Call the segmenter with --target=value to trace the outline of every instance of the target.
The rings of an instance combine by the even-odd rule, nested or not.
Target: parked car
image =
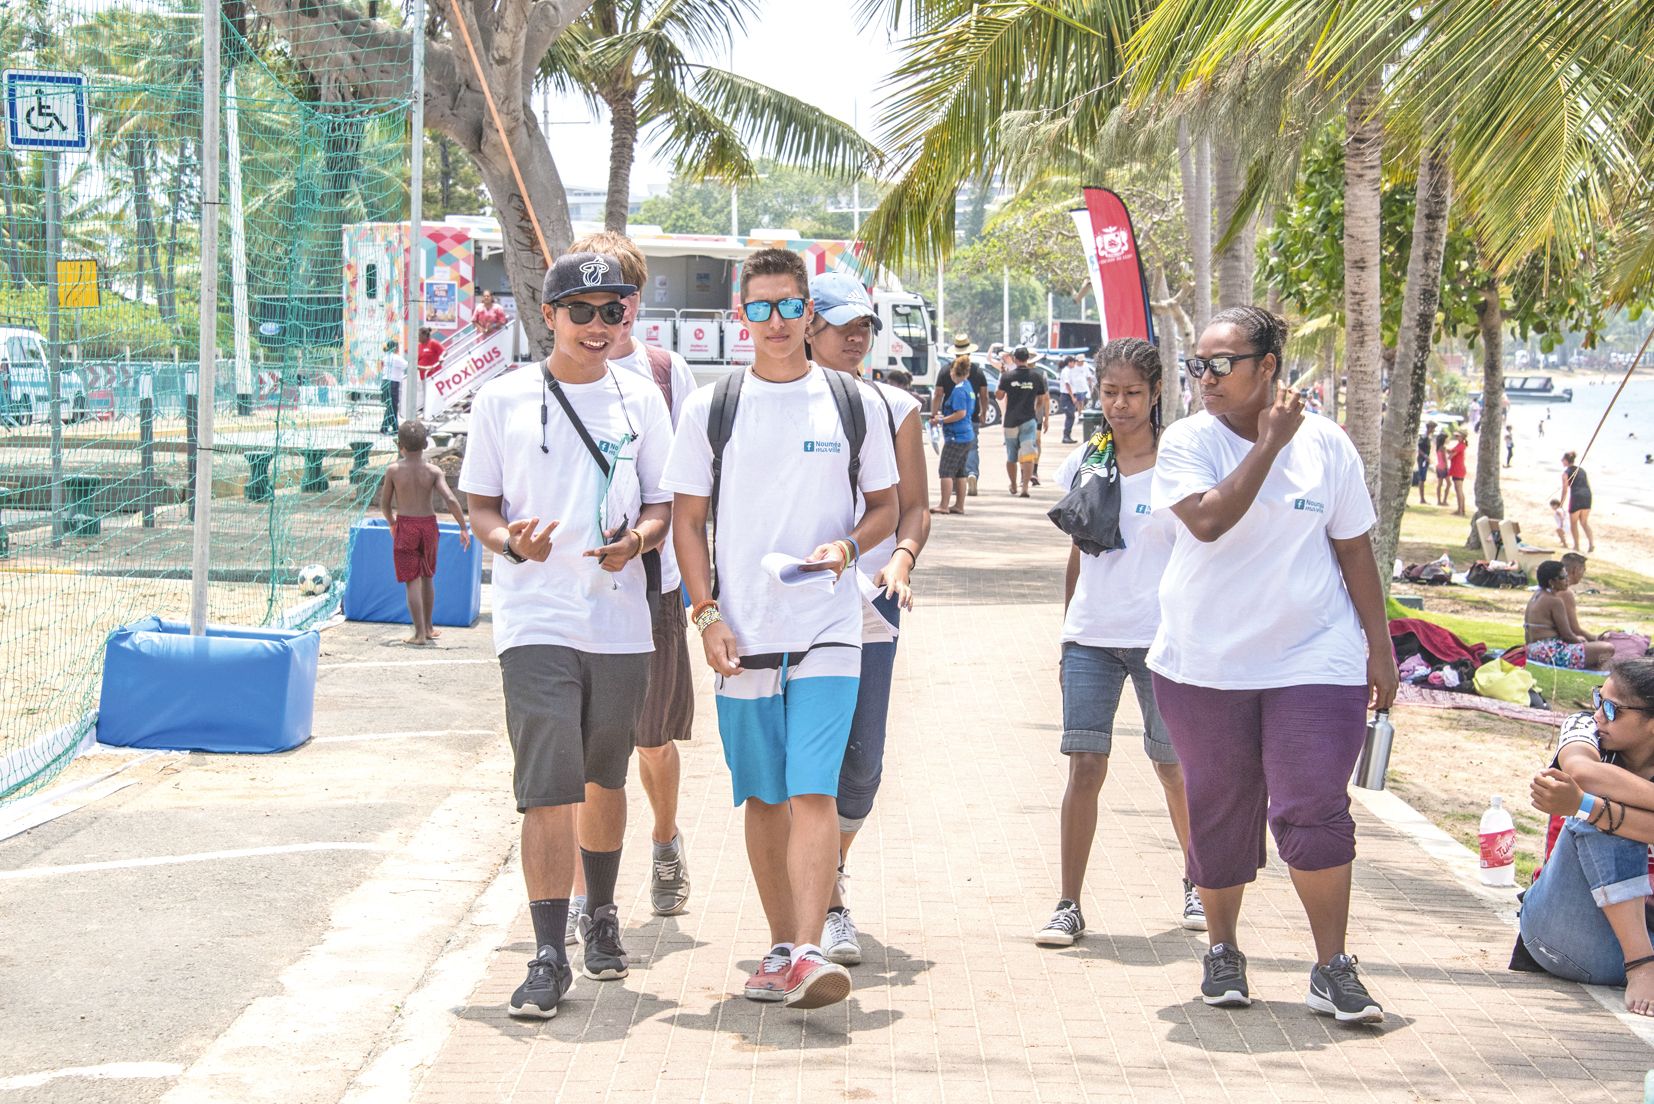
[[[0,326],[0,425],[44,424],[50,417],[50,384],[46,343],[37,331],[17,326]],[[82,378],[72,368],[61,371],[60,384],[63,418],[71,422],[83,420],[89,415],[89,401]]]

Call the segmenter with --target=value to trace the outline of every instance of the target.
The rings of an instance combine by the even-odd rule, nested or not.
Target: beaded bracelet
[[[720,612],[715,606],[705,610],[693,620],[697,630],[703,634],[710,626],[723,620]]]

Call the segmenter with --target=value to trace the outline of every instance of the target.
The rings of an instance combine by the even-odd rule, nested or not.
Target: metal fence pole
[[[199,419],[193,543],[190,630],[192,635],[204,635],[207,619],[211,510],[213,491],[213,438],[216,389],[216,341],[218,262],[219,170],[220,149],[219,116],[221,101],[220,68],[220,6],[216,3],[203,5],[203,99],[201,181],[201,295],[199,321]]]

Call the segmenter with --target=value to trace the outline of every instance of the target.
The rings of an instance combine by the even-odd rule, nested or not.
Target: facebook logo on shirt
[[[807,453],[839,453],[841,449],[841,443],[837,441],[817,441],[805,440],[802,450]]]
[[[1303,498],[1294,499],[1293,508],[1296,510],[1306,511],[1319,513],[1324,512],[1324,505],[1316,501]]]

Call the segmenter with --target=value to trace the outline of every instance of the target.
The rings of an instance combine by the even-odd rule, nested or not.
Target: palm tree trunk
[[[146,137],[140,132],[129,136],[124,144],[128,167],[132,179],[133,197],[133,213],[136,229],[137,263],[135,267],[135,299],[143,301],[147,272],[153,272],[157,286],[159,282],[159,262],[152,206],[148,178],[148,150]]]
[[[1252,300],[1254,259],[1247,243],[1253,239],[1247,227],[1237,228],[1232,226],[1243,184],[1241,163],[1228,140],[1217,144],[1212,150],[1214,199],[1220,236],[1228,239],[1228,244],[1221,248],[1216,256],[1219,306],[1223,308],[1250,304]]]
[[[184,184],[191,160],[191,144],[187,140],[180,143],[180,149],[174,164],[170,188],[169,228],[164,270],[158,279],[157,298],[160,317],[170,323],[176,319],[176,264],[180,213],[182,205]]]
[[[1411,476],[1416,460],[1416,444],[1434,340],[1435,318],[1440,301],[1442,266],[1452,188],[1451,172],[1444,146],[1432,146],[1421,155],[1415,199],[1415,217],[1394,366],[1391,376],[1381,446],[1382,470],[1375,547],[1380,566],[1393,563],[1399,543],[1399,532],[1411,489]],[[1388,589],[1390,573],[1380,572]]]
[[[611,113],[611,143],[608,188],[605,204],[605,229],[617,233],[625,233],[629,215],[630,176],[633,168],[638,131],[637,107],[630,91],[624,89],[603,97]]]
[[[1326,408],[1330,417],[1335,421],[1340,421],[1340,405],[1339,382],[1336,360],[1336,333],[1329,327],[1322,339],[1320,353],[1320,378],[1325,381],[1326,397]]]
[[[1351,101],[1346,112],[1344,256],[1346,334],[1345,360],[1348,383],[1346,426],[1364,467],[1367,486],[1375,502],[1379,499],[1380,471],[1379,448],[1382,414],[1380,212],[1382,157],[1382,122],[1375,109],[1377,89],[1370,85]]]
[[[1192,263],[1193,301],[1191,305],[1193,329],[1197,340],[1211,315],[1212,289],[1212,258],[1211,243],[1212,203],[1208,144],[1205,138],[1193,139],[1189,136],[1187,121],[1180,119],[1178,134],[1179,167],[1188,247]]]
[[[4,209],[4,226],[0,228],[0,240],[4,246],[4,261],[12,286],[21,289],[25,284],[20,245],[17,236],[17,217],[13,194],[13,179],[16,163],[15,156],[8,151],[0,151],[0,200]]]
[[[1500,282],[1497,275],[1490,275],[1482,287],[1483,295],[1476,307],[1482,348],[1483,412],[1478,435],[1474,492],[1475,508],[1471,529],[1467,537],[1467,547],[1473,547],[1477,539],[1474,527],[1474,518],[1483,516],[1498,520],[1505,517],[1502,498],[1500,460],[1504,419],[1504,389],[1502,355],[1503,319]]]

